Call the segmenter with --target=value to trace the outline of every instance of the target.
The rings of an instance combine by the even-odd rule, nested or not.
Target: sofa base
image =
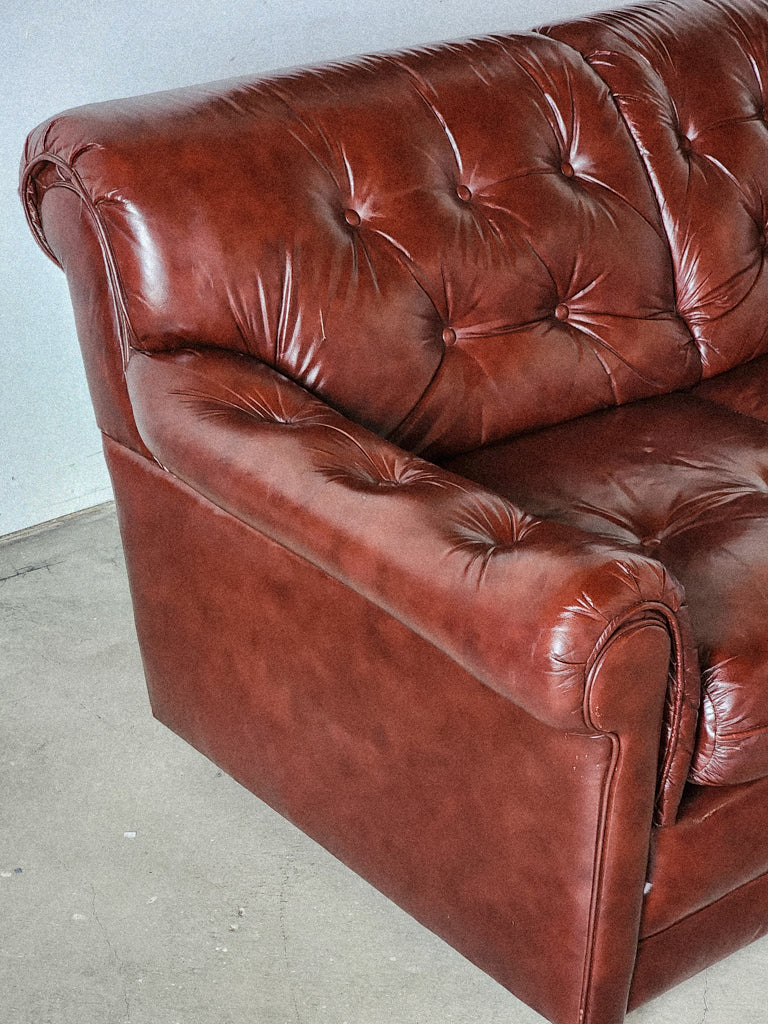
[[[678,923],[653,936],[640,941],[629,1001],[629,1010],[641,1005],[768,933],[768,872],[724,896],[715,903],[687,916]]]

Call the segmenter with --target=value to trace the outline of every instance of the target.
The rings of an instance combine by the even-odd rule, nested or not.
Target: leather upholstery
[[[678,821],[672,828],[654,830],[648,873],[648,891],[644,906],[640,937],[646,939],[664,932],[686,915],[700,911],[725,897],[731,888],[741,888],[768,873],[768,850],[765,843],[765,819],[762,813],[762,798],[768,791],[768,778],[744,785],[726,786],[690,786],[681,805]]]
[[[635,954],[649,846],[663,688],[641,684],[664,678],[669,659],[669,637],[663,621],[628,622],[597,655],[590,676],[594,694],[606,697],[603,733],[567,732],[545,725],[468,674],[453,659],[346,584],[218,507],[170,473],[108,439],[105,448],[115,486],[145,668],[155,715],[552,1021],[574,1024],[589,1006],[587,1020],[610,1024],[623,1018]]]
[[[768,618],[768,426],[692,396],[675,395],[636,403],[495,445],[450,461],[449,467],[542,517],[575,526],[657,559],[684,585],[701,664],[702,702],[691,780],[699,783],[730,784],[768,776],[768,642],[763,625]]]
[[[765,273],[768,7],[757,0],[653,0],[643,5],[522,36],[502,35],[79,108],[52,118],[29,135],[22,165],[21,194],[34,236],[67,273],[85,366],[115,491],[150,699],[157,716],[556,1024],[621,1024],[626,1010],[768,930],[768,713],[765,626],[768,585],[768,299]]]
[[[768,8],[762,0],[658,0],[654,3],[548,28],[544,31],[576,48],[608,84],[644,160],[659,202],[674,261],[677,308],[693,333],[700,353],[703,378],[710,377],[768,351],[768,124]]]
[[[111,266],[120,267],[115,292],[129,347],[163,351],[197,343],[251,353],[352,417],[409,449],[434,454],[465,450],[515,432],[695,382],[700,376],[699,354],[675,308],[669,252],[654,198],[629,136],[601,81],[576,54],[545,38],[500,37],[347,63],[326,69],[84,108],[42,125],[28,143],[26,190],[55,191],[63,182],[39,175],[51,157],[96,217]]]
[[[225,353],[181,350],[170,354],[133,354],[127,370],[128,386],[140,431],[162,466],[236,516],[306,557],[413,628],[490,686],[542,721],[568,732],[599,732],[610,717],[611,694],[593,693],[584,680],[601,647],[622,622],[660,615],[674,626],[677,656],[668,715],[669,746],[660,786],[659,805],[676,807],[689,764],[698,694],[698,676],[688,668],[695,659],[678,590],[662,566],[638,552],[623,552],[590,533],[536,518],[498,496],[406,453],[347,420],[265,366],[249,358]]]
[[[704,381],[694,390],[697,395],[708,400],[724,406],[742,414],[768,423],[768,357],[760,357],[750,362],[739,366],[729,371]]]

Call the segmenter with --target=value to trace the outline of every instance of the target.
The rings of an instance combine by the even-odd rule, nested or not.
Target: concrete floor
[[[0,897],[0,1018],[8,1024],[479,1024],[540,1024],[544,1021],[151,718],[145,695],[115,517],[111,505],[0,541]],[[768,1019],[768,941],[763,940],[630,1015],[627,1024],[764,1024]]]

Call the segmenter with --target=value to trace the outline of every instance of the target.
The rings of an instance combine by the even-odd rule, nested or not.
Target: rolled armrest
[[[138,429],[157,462],[220,507],[314,563],[379,606],[439,648],[483,682],[550,726],[569,732],[616,731],[623,694],[601,692],[599,673],[590,671],[613,635],[631,623],[662,618],[672,635],[674,658],[669,684],[660,795],[675,804],[688,770],[700,687],[680,587],[662,565],[577,529],[534,517],[482,487],[411,455],[354,423],[256,359],[227,351],[192,349],[159,354],[133,352],[125,373]],[[649,687],[667,686],[667,680],[648,680]]]

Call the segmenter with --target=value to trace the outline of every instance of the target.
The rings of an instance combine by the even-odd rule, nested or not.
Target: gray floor
[[[543,1024],[541,1019],[152,719],[145,696],[113,508],[108,506],[0,542],[0,895],[0,1017],[8,1024],[412,1024]],[[768,1021],[768,942],[763,940],[629,1016],[631,1024],[755,1024]]]

